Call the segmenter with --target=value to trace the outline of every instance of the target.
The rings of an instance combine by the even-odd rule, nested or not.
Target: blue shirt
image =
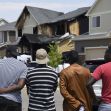
[[[23,63],[22,62],[17,60],[17,59],[10,57],[12,58],[8,58],[2,59],[0,61],[0,88],[7,87],[8,87],[14,84],[17,84],[18,80],[22,78],[25,78],[27,73],[27,66]],[[19,102],[20,104],[21,100],[21,93],[20,91],[16,91],[16,92],[7,93],[3,94],[0,94],[0,96],[2,96],[10,100],[12,100],[16,102]]]

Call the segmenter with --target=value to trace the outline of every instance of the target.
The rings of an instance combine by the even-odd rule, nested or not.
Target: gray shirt
[[[18,84],[17,83],[20,78],[25,78],[27,73],[27,66],[23,63],[22,62],[17,60],[17,59],[10,57],[12,58],[8,58],[0,60],[0,88],[4,87],[8,87],[14,84]],[[16,92],[7,93],[3,94],[0,94],[0,96],[6,97],[7,99],[12,100],[16,102],[21,102],[21,93],[20,91],[16,91]]]

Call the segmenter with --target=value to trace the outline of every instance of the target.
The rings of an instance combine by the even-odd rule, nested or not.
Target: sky
[[[95,1],[96,0],[0,0],[0,18],[2,18],[9,22],[11,22],[16,21],[22,12],[22,11],[25,5],[26,6],[32,6],[42,8],[53,10],[66,13],[72,11],[76,10],[77,8],[84,7],[92,6]]]

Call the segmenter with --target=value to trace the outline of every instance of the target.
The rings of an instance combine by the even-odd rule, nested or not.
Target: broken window
[[[33,34],[38,34],[38,28],[37,27],[33,27]]]
[[[55,31],[55,35],[64,35],[65,33],[65,28],[64,24],[58,24],[56,27]]]
[[[22,29],[18,29],[18,37],[22,37]]]

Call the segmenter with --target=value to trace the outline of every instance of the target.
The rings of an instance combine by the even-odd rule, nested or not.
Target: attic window
[[[100,27],[100,16],[95,16],[97,17],[93,17],[92,20],[92,26],[95,27]]]

